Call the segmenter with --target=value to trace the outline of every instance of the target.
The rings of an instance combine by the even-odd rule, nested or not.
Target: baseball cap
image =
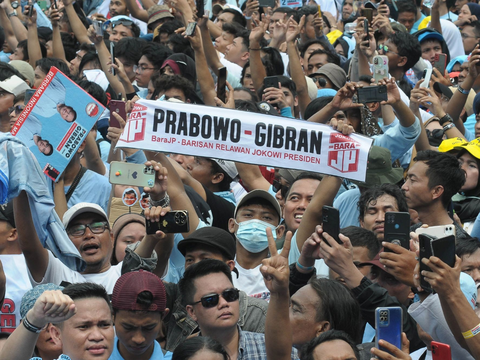
[[[113,224],[112,228],[112,232],[114,241],[116,240],[119,234],[123,228],[127,225],[131,223],[139,223],[143,225],[144,226],[146,226],[145,217],[139,214],[131,213],[127,213],[118,217]]]
[[[328,78],[336,87],[340,89],[346,84],[347,78],[345,71],[341,67],[333,63],[329,63],[324,65],[320,68],[314,73],[309,75],[312,77],[321,74]]]
[[[380,262],[380,253],[384,251],[384,248],[382,248],[379,252],[372,260],[360,263],[359,265],[366,265],[368,264],[376,266],[383,270],[385,270],[385,269],[384,265]]]
[[[117,281],[114,287],[112,295],[112,306],[115,310],[138,311],[164,312],[166,308],[166,294],[165,287],[161,279],[153,273],[142,270],[129,272],[122,275]],[[152,302],[148,308],[144,305],[138,303],[137,298],[140,293],[145,291],[150,292],[153,297]]]
[[[16,75],[12,75],[11,77],[3,81],[0,81],[0,88],[14,95],[15,96],[17,96],[23,93],[28,89],[30,89],[26,82]]]
[[[213,227],[203,227],[195,231],[186,238],[180,241],[177,246],[178,250],[185,256],[186,252],[188,246],[198,244],[208,245],[209,246],[217,249],[223,253],[229,261],[235,259],[236,249],[235,240],[231,234],[221,228]]]
[[[450,100],[452,98],[453,94],[453,93],[449,87],[442,84],[438,82],[435,82],[433,85],[434,90],[439,93],[440,93],[445,96]]]
[[[282,218],[282,213],[281,208],[276,198],[267,191],[258,189],[256,189],[249,192],[243,196],[237,204],[236,209],[235,207],[234,217],[236,217],[237,212],[243,205],[244,204],[251,199],[256,198],[261,198],[268,201],[270,203],[277,213],[280,219]]]
[[[28,63],[26,61],[20,60],[13,60],[9,62],[9,66],[10,65],[20,72],[20,74],[24,76],[29,82],[30,85],[33,85],[35,80],[35,75],[33,67]]]
[[[427,40],[437,40],[441,42],[442,43],[445,41],[442,35],[436,31],[426,31],[418,35],[418,40],[420,43]]]
[[[82,202],[75,205],[66,211],[63,217],[63,223],[66,230],[70,222],[76,217],[81,214],[86,213],[92,213],[100,215],[105,218],[106,221],[108,221],[108,217],[104,211],[98,204]]]
[[[147,26],[149,26],[153,23],[161,19],[166,18],[171,18],[175,17],[171,14],[169,7],[166,5],[154,5],[147,10],[148,16],[148,21]]]
[[[8,222],[13,228],[17,227],[15,225],[13,209],[13,204],[11,201],[5,204],[1,205],[0,206],[0,221],[4,221]]]
[[[473,156],[478,159],[480,159],[480,138],[477,138],[465,144],[461,145],[460,149],[464,149],[467,151]]]
[[[438,149],[440,153],[441,152],[448,152],[452,150],[467,144],[469,143],[464,139],[459,137],[454,137],[456,138],[451,138],[443,140]]]
[[[235,179],[238,175],[238,171],[236,167],[234,162],[220,159],[216,159],[212,158],[210,159],[212,160],[218,164],[222,169],[230,178]]]
[[[305,172],[305,171],[296,170],[288,169],[279,169],[279,175],[282,177],[291,184],[292,184],[299,175]]]

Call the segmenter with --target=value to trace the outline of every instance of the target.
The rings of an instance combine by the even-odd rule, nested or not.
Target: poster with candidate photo
[[[12,128],[11,133],[23,142],[32,152],[43,169],[44,173],[53,180],[58,179],[104,110],[103,106],[64,74],[53,66],[40,86],[35,92]]]

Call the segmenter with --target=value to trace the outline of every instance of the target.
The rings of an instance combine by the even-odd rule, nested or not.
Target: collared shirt
[[[267,360],[267,357],[265,343],[265,335],[260,333],[255,333],[244,331],[242,331],[240,327],[238,327],[239,333],[239,344],[237,360]],[[295,360],[299,359],[297,350],[294,348],[292,348],[291,359]]]

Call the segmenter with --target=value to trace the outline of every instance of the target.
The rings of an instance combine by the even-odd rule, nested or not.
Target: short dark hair
[[[61,38],[64,49],[66,61],[70,61],[75,58],[77,50],[78,50],[78,43],[73,35],[69,33],[63,32],[61,32]]]
[[[173,19],[173,20],[166,22],[161,25],[160,26],[158,33],[160,34],[162,33],[166,33],[169,35],[171,35],[175,33],[175,29],[176,30],[184,26],[183,23],[176,19]]]
[[[224,31],[236,37],[238,33],[242,32],[246,29],[245,28],[241,26],[236,22],[231,22],[233,23],[223,23],[222,27],[222,31]]]
[[[456,255],[461,258],[465,256],[469,256],[476,252],[476,251],[480,249],[480,242],[478,238],[469,237],[469,238],[457,240],[456,247]]]
[[[407,57],[407,61],[402,70],[406,71],[413,67],[417,63],[421,56],[421,48],[417,38],[409,33],[398,31],[396,31],[389,36],[388,40],[395,44],[399,55]]]
[[[414,13],[416,17],[417,11],[417,7],[415,3],[413,1],[409,0],[400,0],[402,1],[397,1],[397,6],[398,10],[397,13],[399,14],[405,12],[407,12]]]
[[[371,261],[379,252],[381,248],[380,244],[373,232],[363,228],[355,226],[348,226],[348,227],[341,229],[340,233],[348,237],[350,240],[353,247],[364,247],[368,249],[368,256]]]
[[[217,341],[209,337],[203,336],[198,336],[196,337],[190,338],[180,343],[175,349],[173,353],[172,360],[188,360],[190,359],[201,350],[208,350],[214,353],[222,355],[223,360],[230,360],[230,358],[224,347]]]
[[[108,104],[108,98],[105,92],[101,86],[94,82],[92,82],[88,80],[77,80],[76,83],[84,90],[103,105],[106,107]]]
[[[136,195],[135,190],[131,189],[133,190],[129,190],[125,192],[125,195],[127,195],[131,194]]]
[[[180,75],[162,75],[155,79],[153,83],[155,90],[162,91],[167,91],[173,88],[181,90],[184,94],[187,99],[191,99],[191,95],[195,92],[195,90],[191,82],[184,77]]]
[[[287,15],[287,19],[293,16],[295,21],[298,23],[300,19],[299,14],[298,16],[298,11],[293,9],[294,8],[286,7],[277,7],[273,12],[273,14],[280,12],[285,14]]]
[[[230,185],[233,180],[227,173],[224,169],[221,168],[219,164],[216,161],[206,158],[205,159],[210,161],[212,165],[211,171],[211,175],[213,175],[217,173],[222,173],[224,176],[221,182],[217,184],[218,187],[220,191],[226,191],[230,190]]]
[[[304,119],[308,119],[316,113],[322,109],[332,101],[334,97],[332,96],[323,96],[325,97],[320,97],[313,100],[309,103],[305,111],[304,118]]]
[[[242,87],[237,87],[233,90],[236,91],[242,91],[246,92],[250,95],[251,99],[252,102],[255,103],[258,101],[258,97],[256,93],[251,90],[250,88]],[[237,105],[237,101],[244,101],[242,100],[234,100],[236,101],[235,106],[236,104],[235,109],[239,110],[239,108]],[[253,110],[253,107],[252,110],[245,110],[247,111],[251,111],[258,112],[258,108],[257,110]]]
[[[173,54],[172,50],[171,50],[166,46],[156,43],[147,43],[143,49],[142,56],[145,56],[155,67],[159,69],[167,58]]]
[[[379,197],[386,195],[392,196],[396,200],[397,206],[400,212],[408,212],[408,206],[404,194],[400,188],[394,184],[388,184],[386,183],[379,186],[376,186],[368,189],[364,192],[361,195],[358,202],[359,218],[360,221],[363,221],[365,214],[366,209],[372,201],[376,201]]]
[[[0,62],[0,81],[4,81],[14,75],[18,76],[22,79],[24,80],[25,79],[23,75],[21,75],[19,71],[9,64],[8,64],[4,62]]]
[[[464,184],[466,180],[464,171],[460,167],[458,160],[454,155],[447,153],[442,153],[431,150],[425,150],[417,153],[417,155],[413,160],[416,162],[421,161],[425,163],[428,167],[426,174],[429,180],[428,185],[430,189],[439,185],[443,187],[444,191],[441,200],[444,207],[446,208],[450,202],[453,195],[457,193]]]
[[[282,75],[277,77],[280,83],[281,87],[285,87],[289,89],[294,97],[297,96],[297,91],[295,82],[291,79],[285,76]],[[265,89],[265,85],[262,85],[260,89],[257,92],[257,97],[262,98],[263,93]]]
[[[131,30],[133,34],[133,38],[134,37],[138,38],[140,35],[140,29],[138,25],[134,22],[132,20],[131,25],[125,25],[121,23],[119,24],[123,25]],[[114,28],[113,23],[112,25],[112,31]]]
[[[307,172],[302,172],[301,174],[297,176],[291,184],[285,196],[285,201],[287,200],[289,193],[292,188],[294,183],[300,180],[307,179],[317,180],[320,181],[322,180],[322,176],[321,175],[317,173]]]
[[[325,45],[325,44],[322,40],[316,39],[310,39],[300,46],[300,57],[304,58],[305,53],[310,46],[314,44],[316,44],[321,45],[324,50],[326,48]]]
[[[179,34],[173,34],[169,36],[168,43],[172,48],[173,53],[176,54],[182,53],[194,59],[195,57],[194,51],[191,46],[189,40]]]
[[[112,310],[110,300],[104,287],[98,284],[89,282],[82,283],[77,283],[71,284],[65,287],[62,291],[63,294],[67,295],[74,301],[82,299],[96,298],[100,298],[105,300],[111,311]]]
[[[328,63],[332,63],[336,65],[340,66],[340,59],[338,55],[333,53],[332,52],[327,50],[318,49],[314,51],[313,51],[308,58],[308,62],[313,56],[320,54],[324,54],[327,55],[327,59]]]
[[[182,305],[186,306],[192,304],[194,300],[194,296],[197,290],[195,286],[195,280],[202,277],[215,273],[223,273],[233,285],[231,271],[227,264],[222,261],[214,259],[205,259],[186,268],[183,276],[178,283],[182,301]]]
[[[355,343],[346,332],[337,330],[330,330],[323,333],[309,342],[303,346],[301,353],[300,360],[314,360],[313,354],[316,347],[325,342],[337,340],[341,340],[346,342],[352,349],[354,353],[357,360],[360,360],[360,355]]]
[[[249,52],[249,38],[250,32],[246,30],[237,33],[236,37],[241,37],[242,39],[243,45]]]
[[[147,43],[144,39],[138,38],[126,37],[118,41],[115,46],[115,57],[119,58],[122,57],[136,66],[142,55],[142,51]]]
[[[79,76],[83,73],[83,69],[88,63],[92,63],[93,66],[97,69],[101,69],[101,63],[99,57],[97,53],[95,53],[87,52],[82,58],[79,65]]]
[[[23,55],[23,59],[24,61],[28,61],[29,60],[28,47],[27,41],[26,39],[18,42],[16,47],[22,49]],[[16,49],[12,49],[13,51]]]
[[[362,320],[360,306],[358,302],[344,285],[334,280],[323,278],[311,278],[308,283],[317,294],[320,299],[321,306],[317,306],[316,317],[316,322],[328,321],[332,329],[345,331],[354,341],[361,342],[362,331]]]
[[[262,58],[262,61],[267,71],[267,76],[275,76],[273,75],[281,76],[284,74],[285,70],[283,61],[280,53],[278,49],[271,47],[263,47],[262,50],[265,54]]]
[[[46,74],[49,72],[52,66],[57,68],[63,73],[67,76],[70,76],[70,72],[69,68],[64,61],[57,58],[48,58],[44,57],[36,61],[35,65],[40,68],[40,70]]]
[[[469,23],[467,23],[463,26],[469,26],[473,27],[473,32],[474,32],[476,37],[480,37],[480,21],[478,20],[476,20]]]
[[[222,13],[229,13],[233,15],[233,19],[232,21],[237,23],[241,25],[244,29],[246,26],[246,20],[244,16],[238,11],[233,9],[227,8],[222,10]]]
[[[318,9],[317,6],[316,6],[307,5],[303,6],[299,9],[297,11],[299,19],[301,19],[301,18],[304,14],[306,18],[310,15],[315,15],[318,13]],[[306,23],[305,21],[305,25],[306,27]]]

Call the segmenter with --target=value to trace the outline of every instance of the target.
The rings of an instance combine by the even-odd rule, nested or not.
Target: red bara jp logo
[[[134,109],[131,114],[129,119],[126,123],[125,127],[120,139],[126,142],[135,142],[144,140],[145,133],[146,113],[146,107],[141,105],[135,105]]]
[[[329,166],[338,171],[343,173],[352,172],[356,172],[358,168],[359,149],[360,145],[357,141],[353,140],[349,137],[339,133],[332,133],[330,136],[330,141],[328,157],[328,166]]]

